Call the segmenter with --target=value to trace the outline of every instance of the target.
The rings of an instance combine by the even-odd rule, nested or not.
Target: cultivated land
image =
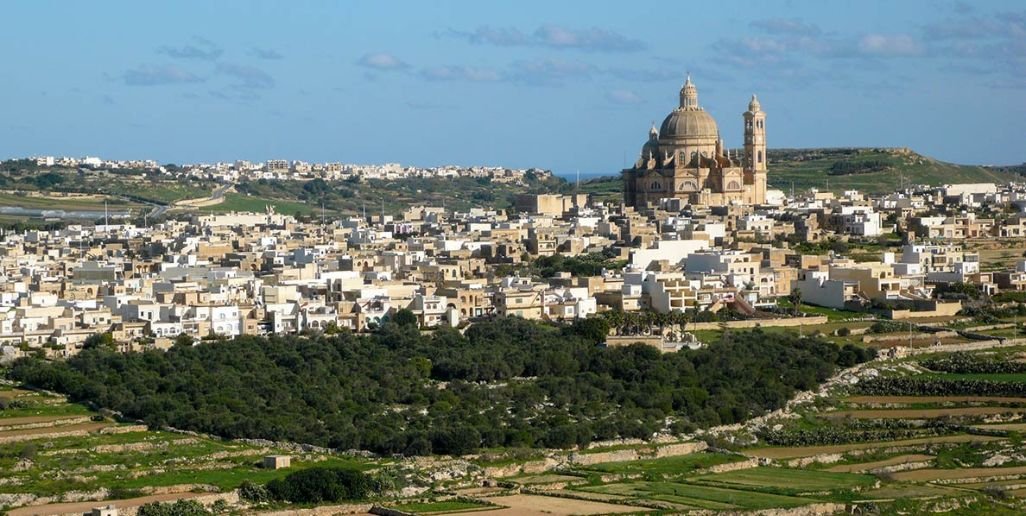
[[[702,437],[731,452],[710,451],[663,458],[560,466],[557,473],[513,476],[507,482],[533,494],[637,507],[641,510],[679,512],[706,510],[730,511],[815,506],[824,511],[843,511],[858,507],[886,514],[917,513],[960,506],[958,514],[1017,514],[1026,508],[1026,451],[1021,433],[1026,423],[987,423],[991,420],[1022,421],[1023,397],[990,395],[985,391],[969,395],[956,392],[921,397],[899,390],[882,394],[864,394],[852,378],[865,382],[893,377],[930,379],[938,374],[922,368],[922,361],[947,356],[943,353],[871,362],[806,403],[793,406],[788,415],[737,428],[712,429]],[[1013,347],[973,352],[981,360],[1019,356],[1024,348]],[[766,441],[807,440],[804,445],[766,447]],[[631,451],[631,444],[604,448],[611,453]],[[974,379],[1001,379],[1001,375],[974,374]],[[502,497],[486,498],[502,505]],[[850,407],[877,407],[858,411]]]
[[[0,384],[0,398],[5,408],[0,411],[0,513],[6,508],[13,514],[45,514],[77,510],[84,511],[112,500],[121,506],[231,492],[245,480],[260,482],[282,477],[289,472],[316,465],[342,465],[362,469],[378,467],[380,462],[319,453],[298,453],[269,444],[263,445],[226,441],[196,435],[149,430],[144,426],[131,423],[120,423],[59,397]],[[269,454],[291,454],[293,467],[288,470],[269,470],[258,467],[262,457]]]
[[[647,443],[597,443],[583,453],[587,464],[555,460],[538,472],[519,473],[554,452],[492,449],[468,470],[462,461],[442,458],[406,464],[423,479],[409,497],[373,502],[417,514],[598,514],[721,510],[730,511],[815,506],[824,511],[844,511],[857,506],[887,514],[920,512],[956,505],[971,509],[969,513],[1014,514],[1026,503],[1026,449],[1022,438],[1025,398],[987,390],[961,391],[957,388],[922,396],[903,388],[864,387],[892,377],[909,379],[990,380],[997,386],[1017,381],[1007,375],[927,370],[923,362],[949,356],[941,352],[896,359],[879,359],[845,373],[818,396],[790,407],[784,414],[735,427],[711,429],[694,437],[713,443],[717,450],[624,461],[631,452],[650,457],[658,449]],[[382,468],[382,460],[289,452],[285,450],[171,432],[157,432],[107,418],[56,397],[8,386],[0,388],[0,399],[9,404],[0,416],[0,494],[8,506],[74,501],[68,493],[86,493],[98,498],[151,500],[230,492],[246,480],[263,482],[311,465],[342,464],[365,469]],[[267,471],[255,466],[268,453],[291,453],[295,457],[290,471]],[[1024,355],[1026,346],[973,351],[980,360],[1005,360]],[[801,329],[806,334],[836,330],[837,320]],[[498,479],[497,487],[479,487],[481,479],[491,476]],[[845,336],[838,342],[859,343],[859,336]],[[963,320],[952,323],[971,328],[973,323]]]

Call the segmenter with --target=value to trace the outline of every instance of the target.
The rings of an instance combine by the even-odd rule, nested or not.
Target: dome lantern
[[[757,112],[761,110],[761,105],[758,100],[755,94],[753,94],[750,102],[748,106],[748,110],[753,113]]]
[[[690,74],[687,74],[686,81],[680,92],[680,108],[688,110],[699,110],[697,89],[691,80]]]

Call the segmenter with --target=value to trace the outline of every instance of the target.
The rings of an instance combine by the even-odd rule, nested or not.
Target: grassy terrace
[[[27,195],[5,192],[0,192],[0,206],[8,206],[32,209],[60,210],[86,210],[91,211],[95,210],[103,211],[105,199],[109,209],[119,211],[140,206],[139,204],[115,197],[95,196],[84,196],[72,195],[68,196],[54,195]]]
[[[65,402],[61,398],[0,385],[0,425],[0,488],[0,494],[58,495],[70,491],[94,491],[104,486],[121,495],[146,492],[153,488],[191,484],[206,484],[223,491],[236,488],[244,481],[264,482],[282,477],[292,471],[313,466],[342,466],[364,470],[377,467],[384,462],[321,454],[303,454],[237,442],[162,431],[139,430],[137,426],[105,420],[82,406]],[[258,467],[263,456],[277,453],[293,455],[292,467],[285,470],[268,470]],[[38,437],[12,442],[5,442],[9,437],[30,432]],[[96,428],[83,435],[67,435],[69,431],[81,427]],[[85,416],[87,423],[78,423]]]
[[[393,505],[389,507],[406,512],[422,514],[429,513],[444,513],[474,511],[493,508],[494,506],[468,501],[456,500],[445,500],[447,501],[424,502],[408,503]]]

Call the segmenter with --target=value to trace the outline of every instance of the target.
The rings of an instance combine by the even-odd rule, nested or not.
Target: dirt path
[[[971,428],[979,430],[991,430],[1014,431],[1026,431],[1026,423],[1006,423],[1002,424],[984,425],[978,425]]]
[[[183,492],[181,493],[168,493],[128,499],[116,500],[51,504],[36,506],[31,506],[12,509],[6,513],[10,516],[46,516],[72,514],[80,515],[88,512],[97,507],[102,507],[113,504],[120,509],[128,507],[137,507],[152,502],[164,502],[209,495],[209,493],[199,493]]]
[[[0,390],[0,399],[13,399],[27,394],[31,394],[31,391],[29,391],[18,389],[11,389],[9,390]]]
[[[924,481],[949,480],[975,478],[986,478],[1010,476],[1017,476],[1026,474],[1026,466],[1019,466],[1017,467],[1010,467],[943,469],[927,469],[894,473],[894,479],[901,481]]]
[[[84,435],[113,425],[103,422],[98,422],[94,423],[86,423],[58,426],[50,426],[38,428],[20,430],[0,431],[0,443],[6,443],[36,439],[37,438],[51,438],[80,435]]]
[[[48,423],[57,424],[63,422],[80,422],[89,420],[89,416],[57,415],[59,416],[29,416],[5,418],[0,418],[0,427],[11,427],[29,424]]]
[[[488,511],[479,511],[475,514],[512,516],[552,514],[559,515],[578,515],[601,514],[634,513],[648,511],[649,509],[641,507],[565,498],[520,494],[514,495],[489,498],[486,500],[506,508]]]

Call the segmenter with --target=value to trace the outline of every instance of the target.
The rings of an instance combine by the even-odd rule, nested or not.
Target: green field
[[[619,202],[622,198],[622,179],[617,175],[612,175],[592,179],[582,182],[580,186],[580,192],[591,194],[593,201],[604,202]]]
[[[263,482],[282,477],[293,471],[313,466],[335,466],[364,470],[377,467],[386,462],[315,453],[298,453],[276,448],[165,431],[143,430],[129,423],[119,423],[100,416],[80,405],[68,403],[61,398],[31,391],[17,390],[0,384],[0,457],[0,495],[30,494],[36,496],[59,496],[70,491],[92,492],[107,487],[115,497],[129,497],[161,487],[202,484],[219,491],[235,489],[244,481]],[[260,468],[261,457],[269,454],[288,454],[294,458],[289,469],[272,470]],[[103,427],[83,435],[59,435],[80,425]],[[23,440],[8,442],[14,435]],[[76,421],[64,422],[69,417],[77,417]]]
[[[427,513],[440,513],[457,512],[477,510],[491,508],[492,506],[474,502],[458,500],[448,500],[444,501],[406,503],[389,506],[391,508],[406,512],[422,514]]]
[[[128,209],[139,209],[141,204],[116,197],[102,196],[92,196],[88,197],[74,196],[66,197],[55,195],[40,196],[34,195],[27,195],[5,192],[0,192],[0,206],[20,207],[29,209],[103,211],[105,203],[110,211],[124,211]]]
[[[1026,382],[1026,373],[928,373],[923,376],[945,380],[986,380],[998,382]]]
[[[810,492],[834,491],[860,489],[874,484],[876,480],[874,476],[846,473],[832,473],[823,471],[767,467],[750,469],[697,477],[691,481],[707,485],[715,485],[724,487],[766,490],[794,495]]]
[[[621,495],[644,500],[657,500],[683,504],[693,508],[720,510],[733,509],[762,509],[795,507],[815,502],[815,500],[776,494],[695,484],[671,482],[629,482],[583,487],[579,490],[606,494]]]

